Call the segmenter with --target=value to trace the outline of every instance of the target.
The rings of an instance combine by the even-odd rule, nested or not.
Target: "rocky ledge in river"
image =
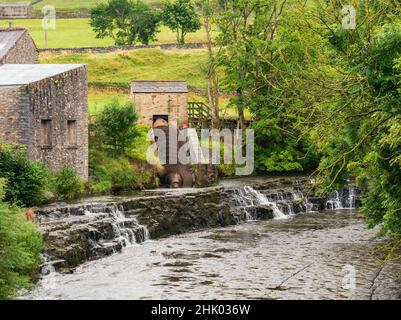
[[[155,239],[204,229],[234,225],[247,220],[262,220],[274,218],[277,210],[286,215],[323,210],[328,200],[315,198],[309,188],[305,178],[279,178],[260,181],[228,182],[216,187],[201,189],[147,191],[131,198],[115,198],[87,199],[79,203],[70,205],[59,203],[37,209],[36,214],[45,242],[45,254],[59,271],[69,271],[88,260],[103,257],[120,251],[127,245],[139,244],[149,239]],[[346,203],[347,192],[340,193],[345,198],[339,201]],[[337,196],[334,202],[338,203]]]

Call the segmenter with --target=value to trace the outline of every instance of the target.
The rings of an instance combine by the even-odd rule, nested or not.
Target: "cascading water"
[[[328,201],[327,199],[326,205],[326,209],[331,210],[336,210],[343,209],[343,206],[340,197],[340,193],[337,191],[336,191],[331,195],[330,196]]]
[[[341,190],[333,192],[328,198],[326,205],[326,210],[334,210],[353,209],[359,206],[358,200],[360,195],[359,189],[352,185]]]
[[[358,200],[360,196],[360,190],[354,186],[350,186],[349,189],[349,196],[346,204],[348,208],[356,208],[358,205]]]
[[[259,190],[255,187],[249,186],[245,186],[234,190],[233,194],[234,202],[234,210],[239,214],[245,215],[246,221],[252,221],[259,220],[260,215],[268,208],[273,213],[271,218],[278,219],[287,219],[296,214],[303,213],[318,213],[321,209],[334,210],[341,210],[345,208],[356,208],[359,196],[358,189],[354,187],[346,188],[340,191],[335,192],[329,196],[324,205],[320,200],[315,198],[310,194],[304,194],[301,189],[297,188],[278,190]]]
[[[109,208],[109,213],[113,221],[112,226],[114,234],[115,241],[120,241],[125,247],[145,242],[150,239],[149,232],[146,226],[140,224],[136,216],[126,217],[123,206],[116,205]]]
[[[136,216],[127,214],[122,205],[112,204],[106,204],[103,206],[94,206],[88,205],[85,209],[83,216],[95,221],[104,221],[104,227],[90,233],[88,241],[92,255],[96,257],[108,255],[119,251],[124,247],[129,247],[134,245],[143,243],[150,240],[150,235],[146,226],[140,224]]]
[[[239,189],[235,189],[233,194],[234,204],[234,209],[241,214],[245,213],[246,220],[251,221],[257,220],[261,210],[270,209],[274,219],[286,219],[294,214],[293,200],[298,196],[295,192],[288,197],[288,191],[285,195],[283,191],[278,191],[270,194],[266,194],[259,191],[250,186],[245,186]]]

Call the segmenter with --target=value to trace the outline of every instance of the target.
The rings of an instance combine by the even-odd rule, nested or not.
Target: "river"
[[[401,299],[400,277],[401,261],[392,262],[384,266],[380,264],[382,240],[376,238],[377,230],[368,230],[358,212],[354,210],[341,210],[296,215],[290,218],[248,223],[236,226],[171,237],[128,247],[121,253],[83,264],[72,274],[53,273],[43,278],[35,290],[24,298],[31,299],[121,299],[125,300],[136,299],[325,299]]]

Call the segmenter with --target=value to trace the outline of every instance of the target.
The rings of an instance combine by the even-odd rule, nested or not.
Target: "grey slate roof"
[[[0,86],[4,86],[21,85],[28,84],[42,80],[62,73],[82,67],[85,65],[77,64],[7,64],[5,65],[0,65]]]
[[[131,87],[133,93],[188,93],[188,87],[186,81],[133,81],[132,84],[132,89]]]
[[[27,31],[26,29],[22,28],[9,28],[1,29],[0,27],[0,59],[2,59],[7,53],[20,39]]]

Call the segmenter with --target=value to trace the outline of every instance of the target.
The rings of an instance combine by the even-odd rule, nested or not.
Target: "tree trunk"
[[[209,62],[207,73],[207,89],[208,95],[209,105],[212,111],[212,128],[219,128],[220,123],[219,112],[219,100],[220,96],[219,91],[219,86],[217,76],[216,64],[216,60],[213,51],[213,45],[211,31],[211,27],[210,18],[207,13],[204,16],[204,27],[206,31],[207,38],[208,58],[209,59],[208,64]]]

